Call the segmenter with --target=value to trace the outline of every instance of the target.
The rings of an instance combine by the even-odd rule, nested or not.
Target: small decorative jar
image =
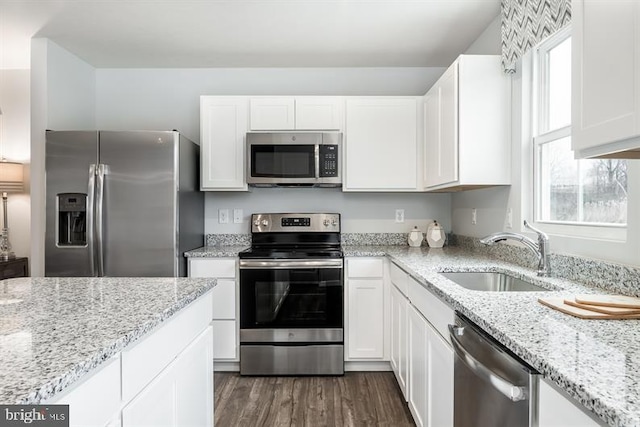
[[[421,231],[419,230],[417,226],[415,226],[413,230],[409,233],[408,238],[408,243],[410,247],[420,247],[422,243],[423,239],[423,235]]]
[[[446,234],[441,226],[434,219],[434,222],[428,226],[427,233],[427,242],[430,248],[443,248],[446,238]]]

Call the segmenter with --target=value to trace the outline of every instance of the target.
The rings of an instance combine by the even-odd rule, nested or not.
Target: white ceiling
[[[32,36],[47,37],[96,67],[333,67],[446,67],[470,45],[500,12],[500,0],[64,0],[0,0],[0,68],[30,68],[29,40]]]

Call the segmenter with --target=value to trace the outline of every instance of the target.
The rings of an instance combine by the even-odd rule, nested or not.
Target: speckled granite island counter
[[[411,248],[404,246],[343,246],[345,257],[370,256],[387,256],[429,290],[474,322],[554,383],[611,426],[640,426],[640,320],[582,320],[551,309],[538,303],[537,298],[545,296],[570,297],[579,293],[608,293],[604,289],[586,286],[576,282],[557,278],[538,278],[532,268],[525,268],[455,247],[441,249]],[[459,286],[438,273],[448,271],[491,271],[504,272],[520,277],[547,288],[550,292],[494,292],[472,291]],[[623,284],[627,278],[624,265],[608,274]]]
[[[163,324],[215,286],[215,279],[159,278],[23,278],[3,280],[0,284],[0,400],[3,404],[36,404],[53,397],[101,366],[106,361]]]

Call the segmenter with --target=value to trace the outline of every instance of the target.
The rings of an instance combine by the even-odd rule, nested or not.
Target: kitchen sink
[[[548,289],[541,287],[524,280],[503,273],[493,272],[449,272],[440,274],[461,286],[468,289],[478,291],[510,292],[525,291],[550,291]]]

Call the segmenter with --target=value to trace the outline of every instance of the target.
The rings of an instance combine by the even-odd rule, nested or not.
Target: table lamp
[[[23,165],[20,163],[6,161],[5,158],[0,161],[0,193],[2,193],[3,213],[3,225],[2,232],[0,236],[0,260],[5,260],[14,259],[15,255],[11,249],[11,244],[9,238],[9,232],[7,216],[7,203],[8,193],[18,193],[23,191]]]

